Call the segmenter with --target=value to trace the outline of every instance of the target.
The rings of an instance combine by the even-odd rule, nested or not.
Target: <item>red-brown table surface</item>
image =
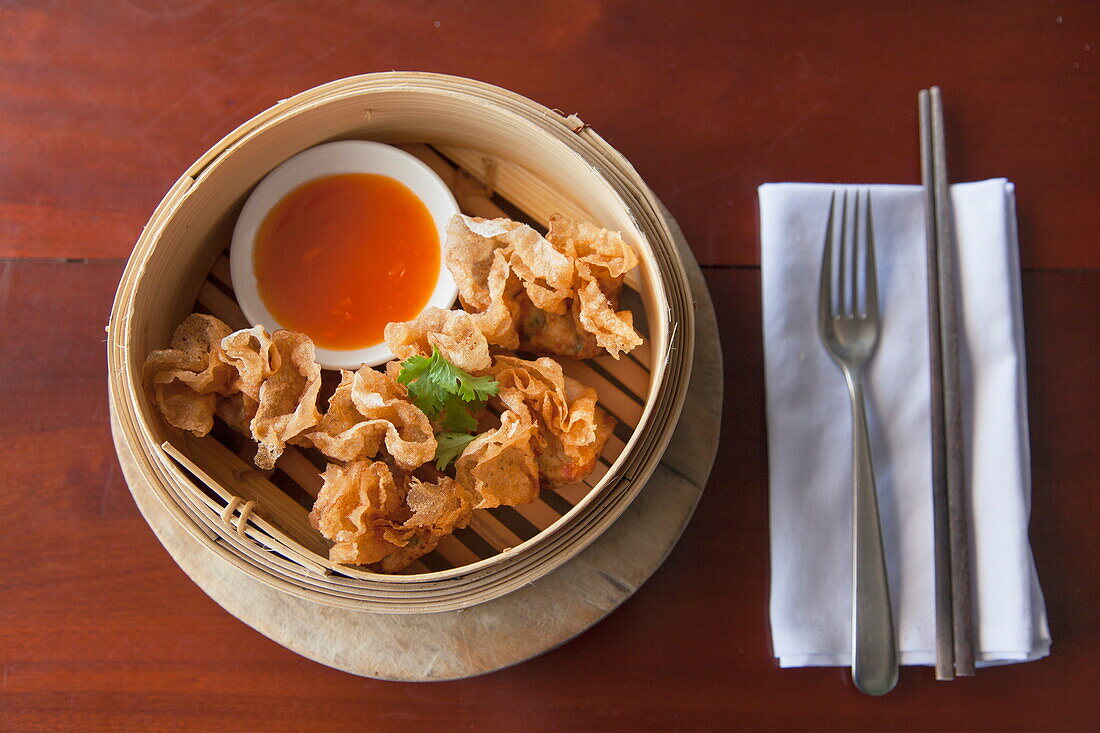
[[[1100,595],[1097,582],[1100,439],[1100,252],[1096,203],[1100,194],[1100,6],[1083,2],[718,2],[374,3],[170,2],[131,0],[115,3],[1,3],[0,21],[0,729],[373,728],[533,729],[889,726],[894,729],[1005,727],[1075,728],[1100,726]],[[179,571],[142,520],[122,480],[109,437],[103,327],[124,261],[157,201],[188,164],[236,125],[280,99],[336,77],[389,69],[436,70],[493,82],[580,116],[626,155],[678,218],[704,270],[719,314],[726,373],[722,449],[696,516],[667,562],[637,594],[598,626],[563,647],[504,672],[453,683],[399,684],[356,678],[299,658],[229,616]],[[860,696],[841,669],[779,670],[771,657],[767,616],[767,489],[755,186],[768,180],[917,182],[916,91],[935,82],[944,88],[954,180],[1006,176],[1017,184],[1022,253],[1033,474],[1032,541],[1055,642],[1048,660],[981,671],[975,679],[936,684],[928,668],[906,668],[897,689],[883,700]]]

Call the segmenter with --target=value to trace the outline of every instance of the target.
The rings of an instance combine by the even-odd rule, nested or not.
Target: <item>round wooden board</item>
[[[142,480],[127,446],[120,444],[113,414],[112,427],[120,464],[137,505],[163,545],[188,576],[227,611],[272,640],[316,662],[358,675],[381,679],[407,681],[451,680],[492,672],[532,658],[575,637],[612,612],[655,572],[677,541],[690,518],[706,485],[718,445],[723,387],[721,350],[712,303],[700,270],[671,215],[665,212],[678,244],[693,291],[696,313],[696,347],[690,385],[680,421],[664,457],[645,487],[620,518],[582,553],[549,575],[507,595],[463,610],[430,614],[391,615],[333,609],[281,593],[250,578],[189,538]]]

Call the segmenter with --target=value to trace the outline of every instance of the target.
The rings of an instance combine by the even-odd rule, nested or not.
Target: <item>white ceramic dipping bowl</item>
[[[253,251],[258,230],[271,209],[293,190],[312,180],[332,175],[355,173],[385,175],[403,183],[425,204],[435,223],[442,248],[447,223],[460,209],[447,185],[424,163],[399,148],[377,142],[350,140],[322,144],[306,150],[290,158],[271,171],[255,188],[244,205],[233,232],[230,257],[231,275],[236,298],[247,319],[254,325],[262,325],[269,333],[284,327],[271,313],[260,296],[253,263]],[[315,349],[318,362],[326,369],[355,369],[362,365],[374,366],[393,360],[394,356],[384,342],[353,350]],[[457,287],[445,266],[441,251],[440,268],[434,290],[425,307],[450,308],[457,296]]]

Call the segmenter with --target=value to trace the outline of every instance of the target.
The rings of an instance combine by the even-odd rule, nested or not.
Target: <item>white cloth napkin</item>
[[[816,329],[818,282],[830,194],[843,186],[789,183],[760,186],[763,308],[770,488],[771,588],[770,611],[774,652],[783,667],[850,665],[851,561],[851,444],[850,405],[842,374],[821,346]],[[1030,477],[1022,321],[1013,186],[1000,179],[952,186],[958,252],[960,352],[967,472],[971,502],[975,637],[979,665],[1033,660],[1049,654],[1050,636],[1027,534],[1030,505]],[[929,378],[923,197],[918,186],[860,186],[872,194],[882,329],[878,349],[868,369],[867,394],[872,449],[901,664],[932,664],[935,660],[933,536],[930,466]]]

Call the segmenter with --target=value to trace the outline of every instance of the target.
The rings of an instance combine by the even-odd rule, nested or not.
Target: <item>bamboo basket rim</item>
[[[507,559],[513,570],[512,586],[531,581],[522,572],[538,560],[541,573],[548,572],[583,549],[624,509],[656,466],[669,440],[687,387],[686,378],[669,388],[664,370],[675,356],[689,367],[693,336],[690,290],[666,220],[655,198],[623,157],[575,116],[565,117],[517,94],[483,83],[451,76],[418,72],[388,72],[339,79],[282,101],[240,125],[199,158],[167,192],[140,237],[121,280],[108,328],[111,403],[118,406],[118,388],[132,398],[141,392],[127,363],[126,342],[119,343],[119,336],[130,332],[135,286],[174,211],[188,193],[253,138],[286,117],[340,100],[328,95],[336,90],[346,97],[375,92],[426,91],[467,101],[473,96],[498,108],[494,111],[523,119],[517,110],[503,108],[502,98],[567,130],[574,136],[561,146],[575,156],[603,164],[595,172],[604,178],[644,239],[640,244],[656,259],[659,250],[646,236],[640,218],[655,226],[670,271],[662,271],[659,260],[650,276],[661,283],[660,301],[666,305],[667,275],[688,299],[668,337],[669,351],[653,355],[651,379],[659,378],[645,402],[642,419],[614,464],[586,496],[565,514],[519,546],[468,565],[418,575],[389,575],[359,571],[351,579],[366,577],[385,586],[406,586],[413,591],[439,580],[467,581],[451,590],[458,595],[473,593],[468,587],[486,578]],[[222,526],[211,527],[188,512],[180,502],[186,491],[172,491],[183,482],[193,484],[180,466],[167,457],[140,406],[125,400],[118,419],[139,467],[163,505],[198,541],[222,546],[266,583],[276,579],[258,570],[255,547],[235,547],[233,537],[220,537]],[[666,422],[648,460],[632,455],[644,428],[650,425],[659,407]],[[280,589],[301,596],[293,581]],[[610,500],[601,508],[596,506],[601,500]],[[546,539],[557,536],[556,544]]]

